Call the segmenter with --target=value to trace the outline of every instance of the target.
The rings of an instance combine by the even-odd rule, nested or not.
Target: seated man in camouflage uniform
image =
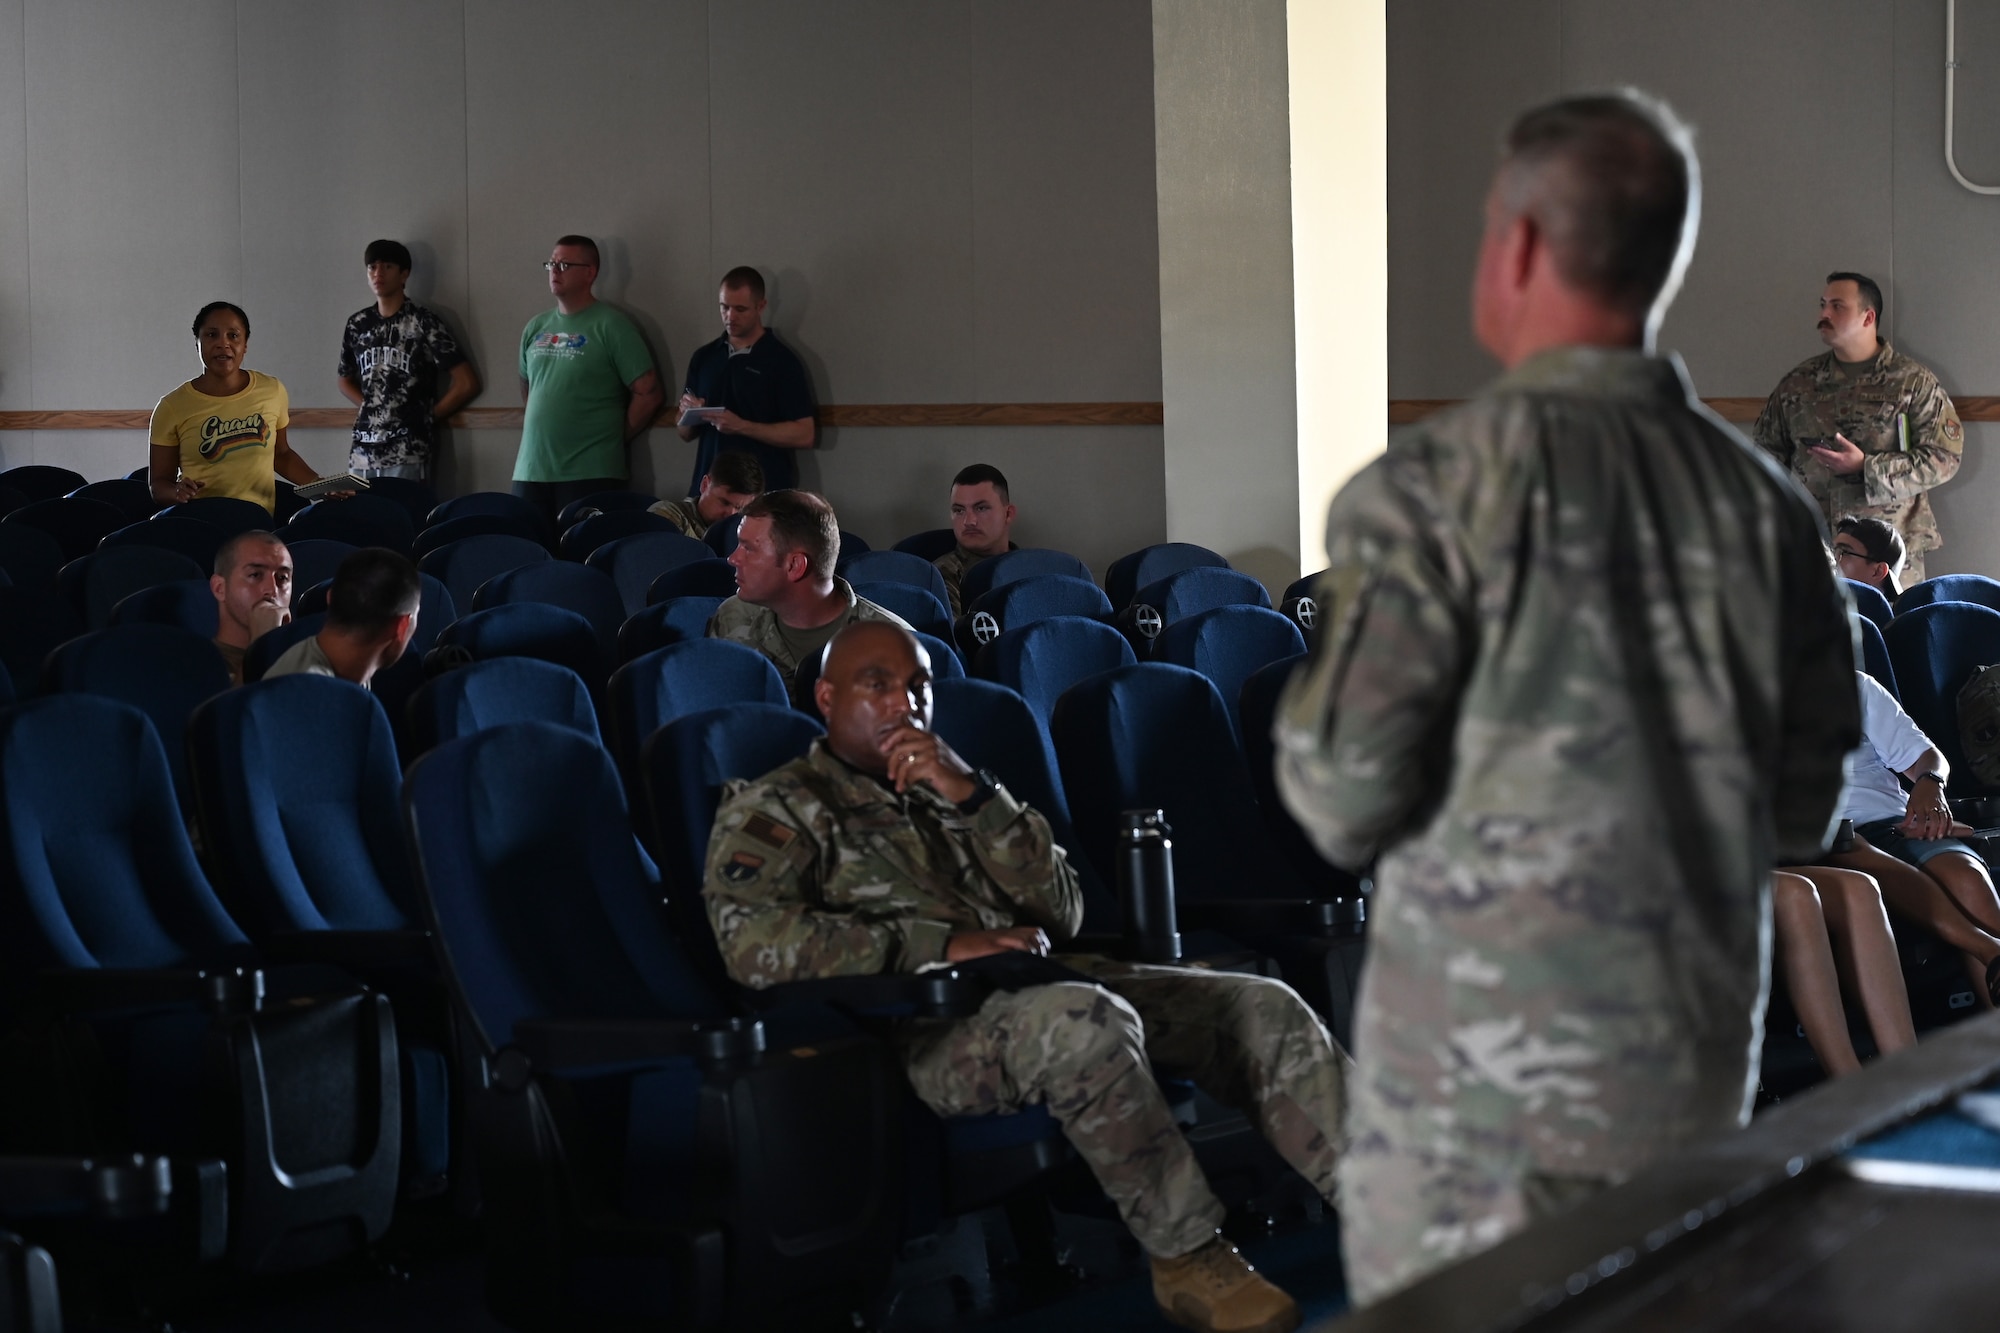
[[[975,773],[932,732],[928,655],[909,633],[888,624],[857,623],[835,637],[814,692],[829,729],[806,756],[728,792],[714,823],[703,893],[730,975],[751,988],[829,976],[906,972],[1013,951],[1041,954],[1076,934],[1083,914],[1077,879],[1044,819],[983,773]],[[1277,1332],[1297,1325],[1297,1305],[1253,1270],[1216,1230],[1224,1215],[1158,1089],[1151,1065],[1184,1071],[1249,1114],[1269,1141],[1326,1197],[1332,1196],[1347,1061],[1318,1019],[1286,985],[1258,977],[1064,954],[1062,963],[1087,978],[993,993],[970,1019],[911,1021],[901,1035],[904,1064],[918,1097],[941,1115],[1009,1112],[1045,1103],[1152,1258],[1155,1296],[1168,1317],[1190,1329]]]
[[[718,455],[700,481],[698,493],[683,500],[661,501],[651,506],[647,512],[670,519],[685,535],[700,540],[713,525],[739,513],[762,492],[764,483],[762,467],[754,455],[741,451],[727,451]]]
[[[950,511],[955,540],[954,549],[933,561],[946,583],[953,618],[965,613],[960,582],[968,569],[983,560],[1017,548],[1009,536],[1016,513],[1005,476],[991,464],[972,464],[954,476],[950,499]]]
[[[767,493],[746,506],[736,549],[727,557],[736,570],[738,594],[724,602],[707,625],[707,636],[734,640],[760,651],[777,665],[795,705],[805,704],[797,684],[798,666],[818,654],[839,630],[851,621],[878,620],[909,628],[898,616],[855,594],[849,583],[833,574],[840,547],[839,522],[826,499],[810,492],[782,490]]]

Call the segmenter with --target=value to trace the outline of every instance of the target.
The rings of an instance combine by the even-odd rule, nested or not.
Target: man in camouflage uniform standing
[[[703,894],[723,958],[734,980],[753,988],[818,977],[906,972],[1014,951],[1041,955],[1075,935],[1084,910],[1076,877],[1043,818],[982,772],[974,772],[931,731],[929,660],[911,634],[897,626],[861,621],[838,634],[814,691],[829,728],[808,754],[751,783],[732,784],[715,819]],[[1000,1113],[1045,1103],[1153,1259],[1155,1296],[1170,1318],[1190,1329],[1280,1332],[1298,1323],[1297,1305],[1253,1270],[1215,1230],[1224,1216],[1153,1078],[1152,1063],[1185,1072],[1250,1115],[1274,1147],[1329,1200],[1333,1190],[1346,1061],[1319,1020],[1286,985],[1258,977],[1064,954],[1072,979],[993,992],[972,1018],[910,1022],[900,1034],[904,1063],[917,1096],[941,1115]]]
[[[765,493],[744,507],[737,545],[728,558],[735,568],[738,593],[721,604],[706,626],[706,636],[737,641],[767,656],[778,669],[794,706],[806,703],[798,678],[799,665],[816,657],[843,626],[858,620],[878,620],[909,628],[889,610],[858,596],[846,581],[833,574],[841,547],[837,517],[826,499],[810,492],[781,490]]]
[[[1769,870],[1822,848],[1842,785],[1842,755],[1860,736],[1850,631],[1811,504],[1749,444],[1700,407],[1678,363],[1647,350],[1692,249],[1700,194],[1689,136],[1665,106],[1627,94],[1560,100],[1514,124],[1488,205],[1473,299],[1475,332],[1508,372],[1471,400],[1400,436],[1332,502],[1318,644],[1280,703],[1277,778],[1286,803],[1331,861],[1356,868],[1375,862],[1370,948],[1359,997],[1341,1207],[1350,1291],[1360,1304],[1377,1300],[1692,1141],[1736,1128],[1749,1114],[1768,976]]]
[[[1925,554],[1942,545],[1927,492],[1955,476],[1962,457],[1963,429],[1952,402],[1931,370],[1896,352],[1878,333],[1883,304],[1879,286],[1861,273],[1830,273],[1821,299],[1818,329],[1829,350],[1798,365],[1774,389],[1753,429],[1755,439],[1817,499],[1829,524],[1846,517],[1878,518],[1891,524],[1902,535],[1907,555],[1899,583],[1906,588],[1925,578]]]

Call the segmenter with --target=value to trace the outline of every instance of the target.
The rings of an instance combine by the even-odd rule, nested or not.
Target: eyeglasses
[[[1866,551],[1848,547],[1842,547],[1835,543],[1833,550],[1836,556],[1865,560],[1870,559]]]
[[[547,271],[553,273],[565,273],[569,270],[583,268],[595,268],[594,264],[583,262],[546,260],[542,266]]]

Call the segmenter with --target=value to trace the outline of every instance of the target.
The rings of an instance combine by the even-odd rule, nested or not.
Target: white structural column
[[[1212,547],[1276,591],[1323,561],[1323,519],[1331,493],[1385,443],[1387,390],[1386,33],[1382,0],[1153,0],[1166,514],[1168,537]]]
[[[1288,22],[1293,290],[1296,339],[1297,451],[1297,521],[1304,572],[1323,566],[1326,507],[1339,486],[1386,447],[1388,374],[1387,54],[1385,0],[1288,0]]]

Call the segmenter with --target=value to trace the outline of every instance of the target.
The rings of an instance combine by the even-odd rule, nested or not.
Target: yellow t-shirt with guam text
[[[274,458],[277,432],[289,425],[288,396],[283,384],[274,377],[250,370],[250,383],[243,391],[228,397],[212,397],[185,383],[158,401],[151,419],[149,438],[152,446],[176,448],[182,477],[203,483],[202,496],[225,496],[252,501],[271,511],[275,504]]]

